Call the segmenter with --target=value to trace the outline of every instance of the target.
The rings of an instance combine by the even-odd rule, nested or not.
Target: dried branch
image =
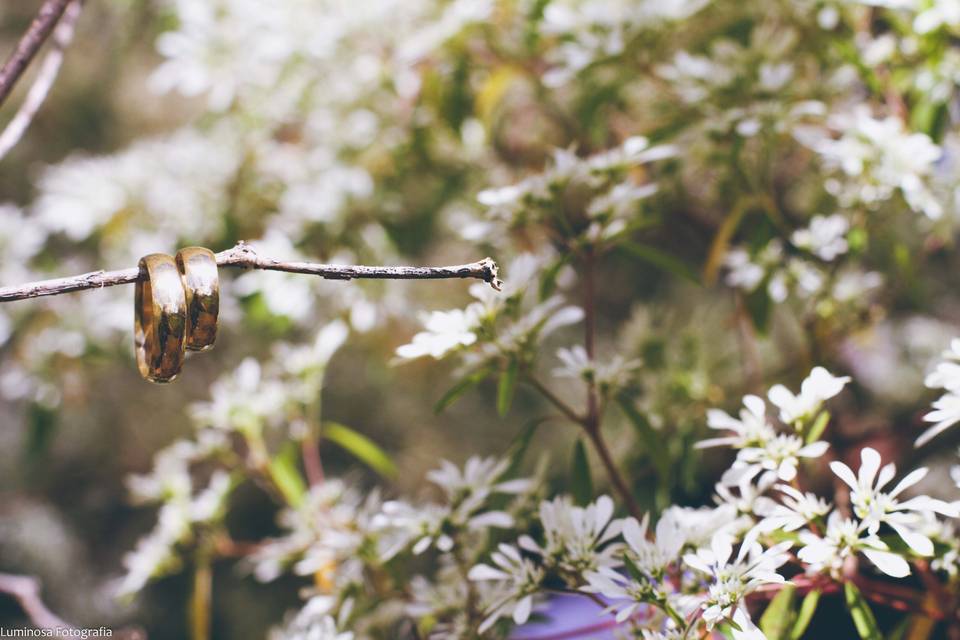
[[[46,98],[57,76],[63,60],[65,50],[73,39],[75,28],[82,6],[82,0],[71,0],[53,34],[51,49],[44,58],[37,76],[26,97],[15,115],[0,135],[0,160],[4,157],[20,140]]]
[[[217,265],[221,266],[278,271],[314,275],[326,279],[342,280],[363,279],[479,279],[488,283],[495,289],[500,290],[497,264],[490,258],[467,264],[438,267],[337,265],[306,262],[286,262],[270,258],[260,257],[251,246],[241,241],[234,247],[216,254]],[[21,285],[0,288],[0,302],[5,302],[133,283],[140,278],[138,267],[115,271],[97,271],[75,276],[34,282]]]
[[[6,594],[16,600],[33,625],[39,628],[51,630],[72,629],[73,627],[61,619],[47,608],[40,596],[40,582],[35,577],[0,573],[0,593]]]
[[[4,102],[25,70],[49,36],[60,19],[71,0],[46,0],[41,7],[37,15],[18,43],[14,51],[0,70],[0,105]]]

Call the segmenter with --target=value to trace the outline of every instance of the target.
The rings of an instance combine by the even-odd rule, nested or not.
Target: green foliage
[[[396,466],[387,453],[368,437],[342,424],[334,422],[323,422],[322,435],[325,440],[335,443],[382,476],[389,478],[395,477],[397,473]]]
[[[575,442],[571,461],[570,480],[571,492],[577,504],[584,505],[590,502],[593,498],[594,490],[588,458],[585,446],[582,440],[579,439]]]
[[[864,640],[882,640],[883,636],[879,630],[873,613],[859,589],[853,582],[847,581],[844,585],[844,595],[847,608],[852,618],[858,634]]]

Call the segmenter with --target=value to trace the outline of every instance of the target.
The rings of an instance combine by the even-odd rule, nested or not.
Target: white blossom
[[[604,566],[616,566],[620,564],[617,554],[622,546],[613,541],[620,533],[624,522],[613,518],[614,504],[608,496],[602,496],[586,507],[575,506],[567,495],[540,503],[539,513],[545,540],[541,545],[529,536],[521,536],[519,540],[520,547],[541,557],[546,566],[556,566],[575,575]]]
[[[415,335],[411,343],[398,347],[396,352],[399,357],[407,359],[412,359],[428,355],[436,359],[440,359],[450,351],[459,347],[472,345],[478,337],[475,332],[476,324],[476,319],[469,309],[465,310],[435,311],[423,318],[426,330]]]
[[[780,409],[780,419],[787,424],[794,424],[800,421],[811,419],[817,414],[822,406],[823,402],[837,395],[850,380],[848,376],[836,377],[824,368],[818,366],[813,369],[801,385],[800,395],[795,395],[782,385],[776,385],[770,389],[768,396],[771,402]]]
[[[743,474],[752,474],[761,469],[775,475],[779,480],[790,482],[797,476],[797,467],[801,458],[815,459],[823,455],[829,447],[829,443],[820,440],[806,445],[799,436],[788,434],[778,434],[757,446],[745,447],[738,452],[737,459],[730,471],[724,477],[724,482],[736,484],[738,478]]]
[[[887,524],[918,554],[928,556],[933,554],[933,542],[918,530],[918,525],[923,522],[923,514],[935,512],[952,517],[960,517],[960,511],[945,502],[925,496],[917,496],[902,502],[897,499],[902,492],[921,481],[927,472],[927,468],[918,468],[906,476],[889,492],[882,491],[896,475],[896,466],[892,462],[881,468],[881,458],[876,450],[866,447],[861,450],[861,465],[856,476],[848,466],[838,461],[831,462],[830,466],[834,473],[851,488],[850,500],[854,513],[866,526],[869,534],[876,534],[881,524]]]
[[[830,216],[816,216],[810,220],[808,227],[795,230],[791,236],[791,242],[796,246],[808,250],[824,260],[832,261],[849,250],[849,246],[845,237],[849,229],[849,223],[846,218],[839,214],[834,214]]]
[[[909,575],[909,565],[901,556],[889,551],[888,546],[874,534],[867,532],[867,523],[844,518],[837,512],[832,512],[828,518],[826,531],[823,538],[807,530],[800,532],[800,542],[804,545],[798,552],[798,558],[809,565],[810,572],[826,571],[835,576],[841,572],[845,560],[859,552],[863,553],[876,567],[886,574],[897,578]]]
[[[874,203],[889,199],[895,190],[899,190],[911,208],[933,219],[943,216],[943,205],[934,198],[927,183],[942,150],[925,134],[908,132],[899,118],[893,117],[878,119],[871,115],[867,107],[855,109],[853,113],[834,116],[832,123],[842,133],[838,139],[825,136],[814,136],[808,143],[821,154],[828,166],[840,169],[847,176],[853,179],[847,193],[840,193],[841,201]]]
[[[792,546],[792,542],[784,542],[762,551],[758,545],[742,545],[736,557],[731,561],[733,550],[730,538],[722,534],[715,534],[709,548],[702,548],[683,557],[684,564],[708,576],[710,583],[706,597],[702,605],[703,617],[709,629],[720,621],[730,618],[745,596],[759,586],[765,584],[782,584],[785,580],[776,570],[790,559],[786,551]]]
[[[482,634],[492,626],[500,617],[511,616],[516,625],[526,623],[533,608],[534,595],[538,593],[544,576],[544,572],[528,559],[523,558],[516,547],[501,543],[491,557],[493,565],[481,564],[475,565],[468,573],[469,580],[480,581],[496,581],[500,586],[500,591],[487,608],[487,616],[477,631]]]
[[[798,530],[825,517],[830,512],[830,505],[822,498],[810,492],[804,493],[791,486],[779,483],[775,488],[783,494],[779,503],[768,497],[758,498],[754,506],[754,513],[761,518],[756,527],[759,532],[767,533],[780,530],[789,532]]]
[[[733,431],[735,435],[710,439],[698,442],[696,448],[704,448],[716,446],[731,446],[735,448],[741,448],[764,443],[775,436],[775,432],[766,417],[766,406],[762,399],[754,395],[748,395],[743,398],[744,407],[739,414],[739,419],[734,418],[722,410],[716,409],[710,409],[707,413],[707,424],[712,429]]]

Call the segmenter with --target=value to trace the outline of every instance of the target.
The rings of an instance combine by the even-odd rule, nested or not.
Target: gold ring
[[[177,265],[173,257],[165,254],[151,254],[139,259],[140,276],[135,287],[135,346],[137,362],[140,373],[146,380],[159,383],[170,382],[180,373],[184,359],[184,340],[186,332],[186,300]]]
[[[212,348],[216,339],[219,305],[219,280],[216,258],[211,250],[200,247],[189,247],[180,250],[176,256],[176,261],[183,285],[187,307],[187,327],[186,348],[195,351],[202,351]]]

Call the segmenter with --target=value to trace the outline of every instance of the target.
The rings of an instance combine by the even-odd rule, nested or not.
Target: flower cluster
[[[162,0],[132,21],[128,2],[102,7],[119,24],[156,20],[120,59],[159,61],[152,73],[120,78],[125,95],[107,97],[117,110],[131,109],[128,85],[163,94],[164,118],[110,153],[27,156],[40,167],[22,203],[0,205],[0,281],[5,285],[136,263],[140,255],[195,244],[221,248],[243,239],[265,256],[339,263],[448,263],[491,254],[503,265],[503,291],[476,283],[467,294],[408,283],[341,283],[259,269],[223,278],[223,375],[211,375],[203,401],[192,383],[174,389],[196,431],[156,453],[152,471],[129,479],[134,501],[158,508],[156,525],[126,557],[119,592],[129,597],[167,574],[233,561],[260,582],[297,582],[304,600],[271,637],[337,639],[501,637],[547,613],[555,591],[592,600],[600,617],[634,637],[676,640],[710,633],[753,639],[777,629],[758,615],[767,600],[793,606],[790,586],[828,598],[843,581],[848,606],[879,570],[891,582],[917,572],[928,586],[960,576],[957,506],[946,494],[924,495],[928,465],[899,476],[893,461],[916,390],[903,381],[926,364],[951,316],[960,172],[957,0],[710,3],[706,0],[557,0],[341,3],[303,0]],[[113,424],[118,412],[94,405],[130,371],[129,295],[117,288],[0,309],[0,395],[29,418],[0,451],[44,451],[57,420]],[[409,432],[418,454],[392,457],[358,429],[331,422],[321,403],[324,381],[346,339],[356,336],[367,376],[345,367],[350,391],[402,382],[423,396],[415,376],[440,360],[458,367],[436,400],[438,413],[472,390],[490,400],[453,419],[404,416],[394,405],[374,407]],[[955,341],[925,380],[937,393],[919,447],[960,421],[960,341]],[[268,496],[276,529],[248,541],[230,518],[248,489]],[[331,442],[383,477],[404,465],[402,482],[380,485],[373,474],[328,475],[319,456]],[[425,478],[423,493],[409,491],[414,465],[442,460]],[[441,421],[465,453],[428,434]],[[896,612],[934,601],[917,597],[894,602]],[[523,455],[532,449],[545,454],[534,473]],[[519,433],[507,451],[494,451],[514,425]],[[884,415],[896,416],[898,427],[884,432]],[[111,149],[128,131],[97,144]]]

